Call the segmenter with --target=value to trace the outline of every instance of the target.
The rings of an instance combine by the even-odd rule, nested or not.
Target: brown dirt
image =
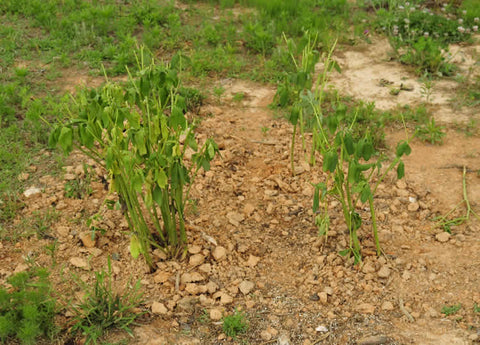
[[[480,304],[480,244],[478,240],[480,221],[473,219],[467,224],[453,228],[451,237],[443,243],[435,237],[442,232],[431,219],[436,215],[444,214],[462,199],[462,167],[466,165],[468,191],[473,208],[480,213],[479,176],[474,172],[480,168],[480,139],[449,130],[443,146],[434,146],[417,141],[412,142],[413,153],[405,160],[407,174],[405,179],[397,183],[392,175],[380,186],[376,200],[380,237],[386,256],[375,257],[367,211],[358,209],[365,222],[360,232],[364,257],[363,266],[354,266],[351,261],[337,254],[349,244],[338,206],[332,205],[332,228],[327,241],[317,236],[311,209],[313,190],[311,184],[323,179],[320,169],[310,167],[302,161],[302,151],[297,147],[297,175],[292,177],[288,158],[292,127],[282,119],[276,119],[267,107],[274,95],[274,88],[244,81],[224,80],[218,82],[226,91],[220,103],[213,101],[201,109],[203,120],[199,128],[199,138],[213,137],[219,145],[222,154],[213,162],[211,171],[200,173],[192,190],[193,205],[188,215],[190,254],[184,262],[169,261],[157,255],[157,272],[149,273],[142,260],[132,260],[128,250],[128,228],[120,212],[109,210],[102,204],[105,197],[111,198],[100,181],[101,169],[94,169],[93,194],[81,200],[65,198],[64,191],[66,180],[76,176],[82,179],[84,156],[72,155],[64,176],[44,176],[39,183],[43,193],[25,199],[26,207],[16,221],[29,217],[36,210],[57,209],[59,216],[49,235],[60,241],[52,277],[60,295],[79,297],[82,291],[61,278],[75,273],[84,281],[92,282],[94,271],[104,268],[109,255],[115,254],[113,265],[116,286],[121,289],[129,279],[141,279],[146,311],[163,304],[158,314],[152,313],[134,332],[133,344],[283,344],[280,339],[289,339],[291,344],[367,344],[368,337],[385,337],[384,344],[471,344],[478,336],[480,317],[473,309],[475,303]],[[363,99],[375,101],[380,107],[389,108],[399,103],[420,103],[419,84],[403,66],[382,60],[381,52],[387,52],[382,42],[374,49],[339,53],[338,57],[345,70],[341,76],[332,76],[332,82],[343,91]],[[0,245],[0,283],[15,271],[26,269],[24,257],[34,258],[37,265],[51,265],[51,260],[43,248],[53,240],[32,238],[13,242],[3,241]],[[248,313],[249,331],[235,340],[225,337],[220,322],[209,319],[212,314],[229,315],[236,307]],[[84,220],[98,212],[104,217],[96,225],[104,230],[91,249],[80,239],[88,230]],[[400,83],[405,76],[415,86],[414,93],[402,92],[396,99],[378,84],[379,77]],[[464,307],[456,314],[449,316],[441,314],[442,307],[459,303]],[[392,146],[404,134],[393,130],[386,141]],[[242,101],[234,101],[233,94],[244,93]],[[465,109],[460,116],[470,117],[470,110]],[[112,334],[109,339],[119,339],[121,334]],[[327,332],[315,330],[323,325]]]

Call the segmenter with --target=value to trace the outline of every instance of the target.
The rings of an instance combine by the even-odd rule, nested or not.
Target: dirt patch
[[[375,102],[376,107],[383,110],[387,110],[406,105],[414,106],[423,103],[426,99],[422,92],[423,84],[412,70],[398,62],[390,59],[391,49],[387,39],[373,39],[372,44],[364,45],[351,50],[336,52],[335,57],[342,69],[342,73],[332,72],[330,81],[342,94],[351,95],[360,100],[364,100],[368,102]],[[461,86],[453,80],[441,80],[433,83],[432,94],[429,105],[436,120],[446,123],[458,123],[467,122],[478,117],[477,113],[466,107],[459,109],[451,108],[451,100],[456,98],[456,90]],[[460,73],[478,73],[478,46],[463,47],[452,46],[453,58],[452,62],[456,62],[460,69]]]

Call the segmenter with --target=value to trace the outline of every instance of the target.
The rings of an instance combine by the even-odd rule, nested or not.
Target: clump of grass
[[[460,304],[455,304],[457,305],[446,306],[448,305],[443,306],[441,312],[443,314],[446,316],[453,315],[457,313],[462,307],[462,305]]]
[[[245,333],[248,329],[248,324],[245,313],[241,312],[236,309],[232,315],[228,315],[223,317],[223,331],[226,335],[235,339],[239,334]]]
[[[56,312],[56,304],[51,294],[51,285],[48,278],[49,274],[47,270],[42,268],[37,268],[27,271],[18,273],[10,277],[7,281],[10,287],[0,286],[0,339],[2,342],[15,339],[25,345],[36,344],[40,337],[45,337],[52,339],[57,332],[57,327],[55,326],[54,319]]]
[[[86,344],[92,343],[97,344],[97,340],[108,330],[113,328],[123,330],[132,335],[130,327],[141,314],[135,310],[142,302],[142,295],[140,291],[140,280],[134,285],[127,284],[126,288],[119,293],[114,290],[111,262],[108,258],[107,271],[103,270],[99,272],[95,272],[95,281],[92,287],[80,279],[75,280],[85,295],[80,304],[69,304],[74,316],[72,332],[79,332],[86,336]]]

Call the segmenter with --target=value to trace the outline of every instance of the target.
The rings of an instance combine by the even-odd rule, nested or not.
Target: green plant
[[[0,339],[3,343],[9,339],[17,339],[23,344],[35,344],[40,337],[47,337],[51,340],[57,332],[57,328],[54,322],[56,311],[56,304],[52,296],[51,284],[48,278],[49,274],[47,270],[42,268],[33,268],[33,269],[15,274],[7,279],[11,287],[0,286]]]
[[[50,141],[51,146],[60,145],[66,154],[72,151],[74,145],[106,169],[109,174],[111,188],[117,192],[128,223],[132,232],[130,250],[134,258],[142,254],[149,266],[154,267],[149,252],[151,245],[164,251],[171,257],[177,257],[186,253],[186,237],[184,211],[191,181],[201,168],[207,170],[219,147],[209,138],[200,147],[195,139],[194,126],[185,118],[186,106],[185,98],[179,94],[180,82],[178,76],[182,61],[180,54],[174,57],[170,65],[156,65],[152,62],[145,66],[143,49],[138,59],[139,71],[137,80],[130,73],[128,83],[124,86],[110,82],[97,90],[83,90],[76,101],[76,109],[70,111],[70,117],[63,123],[58,124],[51,134]],[[185,158],[185,153],[188,146],[195,152],[188,163]]]
[[[423,141],[427,141],[433,144],[443,144],[443,138],[447,134],[443,130],[446,128],[443,126],[436,125],[434,118],[432,117],[428,123],[424,125],[418,126],[416,128],[416,136],[420,138]]]
[[[473,309],[474,313],[480,313],[480,306],[476,303],[475,302]]]
[[[245,94],[243,92],[239,92],[234,94],[232,100],[236,102],[240,102],[245,99]]]
[[[446,306],[448,305],[446,305],[442,307],[441,313],[445,315],[446,316],[452,315],[457,313],[462,307],[461,303],[456,305]]]
[[[428,104],[429,104],[432,98],[433,90],[434,83],[432,79],[427,76],[422,84],[420,92],[425,99],[425,103]]]
[[[309,160],[310,164],[316,165],[316,154],[322,155],[323,163],[323,171],[327,174],[326,181],[314,185],[315,189],[313,204],[313,211],[317,214],[316,221],[320,234],[327,234],[330,221],[328,204],[331,200],[335,200],[341,205],[344,217],[350,236],[349,248],[342,251],[342,255],[353,254],[356,263],[361,262],[361,247],[357,232],[362,224],[362,218],[357,209],[360,203],[368,203],[377,255],[381,255],[381,250],[377,230],[374,203],[374,196],[378,186],[392,169],[396,168],[398,179],[404,177],[404,164],[401,156],[410,154],[411,150],[407,140],[398,143],[395,157],[383,172],[381,170],[382,164],[387,158],[377,155],[372,137],[369,131],[361,132],[354,132],[360,108],[355,111],[353,118],[347,117],[347,106],[342,103],[337,104],[329,115],[325,112],[322,106],[325,99],[325,92],[327,75],[334,66],[331,57],[334,47],[325,56],[323,73],[318,78],[313,92],[308,88],[295,93],[297,97],[291,111],[290,121],[294,126],[294,136],[296,131],[296,125],[302,127],[307,115],[313,118],[312,129],[312,143]],[[291,157],[291,167],[294,174],[294,138],[292,136]],[[310,47],[306,46],[304,55],[308,55]],[[323,210],[320,210],[320,202],[323,202]]]
[[[437,225],[443,228],[445,232],[451,233],[451,226],[457,226],[469,221],[472,214],[475,217],[480,221],[480,217],[472,208],[470,202],[468,198],[467,190],[466,177],[467,169],[464,165],[463,169],[462,184],[463,200],[459,203],[451,210],[447,214],[443,216],[437,217],[434,219]],[[463,203],[467,208],[467,213],[461,216],[449,220],[450,215],[454,213]]]
[[[86,336],[86,344],[92,343],[97,344],[97,340],[103,335],[106,330],[114,328],[123,330],[132,336],[132,332],[130,326],[135,324],[135,320],[143,314],[135,310],[142,302],[142,295],[140,291],[141,284],[138,280],[134,286],[128,283],[122,291],[115,291],[114,283],[110,258],[108,258],[107,265],[107,270],[103,270],[99,272],[95,272],[95,281],[92,287],[78,278],[75,279],[78,285],[85,295],[79,304],[70,303],[69,307],[74,315],[72,331],[79,332]]]
[[[223,324],[223,331],[226,335],[231,337],[235,339],[238,335],[247,331],[248,327],[248,323],[246,319],[246,313],[242,312],[235,309],[234,313],[230,315],[225,316],[222,318]]]

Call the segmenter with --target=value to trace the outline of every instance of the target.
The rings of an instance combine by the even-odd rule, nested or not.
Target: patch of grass
[[[28,271],[18,273],[10,277],[7,281],[10,287],[0,286],[0,339],[3,343],[8,340],[16,339],[25,345],[36,344],[40,337],[44,337],[52,339],[58,330],[54,322],[54,318],[57,310],[55,301],[51,296],[52,289],[48,278],[49,274],[47,270],[42,268],[35,268]]]
[[[248,329],[248,324],[245,313],[235,309],[234,313],[230,315],[224,316],[222,320],[223,322],[223,331],[226,335],[235,339],[240,334],[245,333]]]
[[[64,188],[65,192],[65,197],[70,198],[82,199],[92,194],[92,190],[90,186],[92,177],[92,175],[85,163],[83,167],[84,169],[84,177],[80,178],[78,177],[72,180],[67,181]]]
[[[447,316],[456,314],[462,307],[461,303],[456,305],[446,306],[448,305],[446,305],[442,307],[441,313]]]
[[[421,125],[416,127],[416,136],[422,140],[428,142],[432,144],[443,144],[443,139],[446,134],[444,131],[446,126],[441,126],[436,124],[433,116],[427,124]]]
[[[85,296],[79,304],[70,304],[70,308],[74,315],[72,331],[79,332],[86,336],[86,344],[96,344],[100,337],[108,330],[113,328],[122,330],[132,335],[130,327],[135,324],[135,320],[143,314],[135,310],[142,302],[142,295],[140,292],[140,280],[133,285],[129,284],[121,291],[115,291],[114,281],[112,273],[111,261],[108,258],[107,269],[99,272],[95,272],[95,281],[92,287],[77,277],[76,281],[78,285],[85,294]]]

